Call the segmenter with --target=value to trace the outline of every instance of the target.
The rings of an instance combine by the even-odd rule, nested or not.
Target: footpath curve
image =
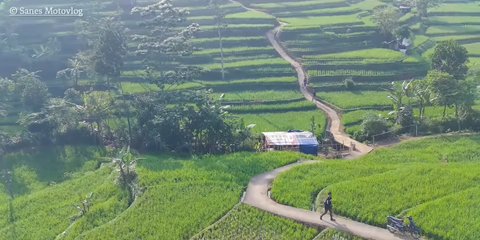
[[[350,147],[355,146],[351,152],[354,158],[360,156],[367,154],[373,150],[373,148],[357,141],[351,138],[344,132],[339,113],[327,104],[315,98],[311,92],[306,88],[305,82],[308,82],[308,75],[300,62],[299,62],[290,55],[279,41],[278,35],[284,25],[281,24],[267,33],[267,38],[276,51],[283,59],[290,63],[297,73],[300,90],[306,99],[314,102],[316,106],[326,114],[328,119],[328,129],[336,142],[350,148]]]
[[[315,163],[319,161],[304,161],[291,164],[257,176],[250,180],[245,196],[242,201],[246,204],[273,214],[279,216],[300,222],[310,226],[314,226],[326,228],[334,228],[366,239],[383,240],[400,240],[401,238],[391,233],[385,229],[358,222],[335,215],[334,217],[337,221],[330,221],[328,215],[324,216],[324,220],[319,220],[320,214],[315,212],[284,205],[277,203],[270,198],[268,193],[274,179],[281,173],[289,170],[294,167],[302,165]]]
[[[368,239],[383,240],[391,240],[404,239],[391,233],[385,229],[373,226],[338,216],[335,216],[336,221],[324,220],[320,220],[320,214],[315,212],[280,204],[274,201],[269,197],[269,193],[273,180],[281,173],[289,170],[294,167],[302,165],[315,163],[317,161],[304,161],[287,165],[266,173],[256,176],[250,180],[245,195],[241,201],[243,203],[279,216],[300,222],[310,226],[314,226],[337,229],[361,237]],[[312,93],[307,89],[308,75],[301,63],[289,54],[280,41],[278,35],[285,24],[278,21],[280,25],[266,33],[270,43],[281,57],[285,60],[290,63],[297,73],[300,90],[306,99],[311,101],[328,116],[328,124],[327,128],[335,141],[349,148],[355,147],[351,151],[352,158],[357,158],[371,152],[373,148],[357,141],[351,138],[345,133],[341,121],[340,114],[333,108],[326,103],[314,97]],[[249,8],[236,0],[229,1],[239,4],[249,11],[258,11],[259,10]],[[330,218],[326,215],[325,219]]]

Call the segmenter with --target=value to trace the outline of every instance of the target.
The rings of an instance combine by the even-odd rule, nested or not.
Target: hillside
[[[387,216],[405,217],[413,216],[425,239],[454,240],[480,240],[480,89],[480,4],[479,0],[418,0],[414,1],[370,0],[51,0],[0,0],[0,217],[0,240],[181,239],[263,239],[361,240],[354,226],[375,239],[387,239],[393,236],[386,228]],[[301,145],[290,138],[279,139],[284,145],[267,146],[261,132],[311,130],[318,142],[319,157],[274,149],[301,151]],[[22,16],[20,9],[41,9],[46,7],[82,9],[82,16]],[[327,192],[333,192],[334,213],[339,222],[319,218]],[[253,204],[250,192],[252,185],[265,201],[263,206]],[[429,2],[424,12],[416,4],[421,1]]]

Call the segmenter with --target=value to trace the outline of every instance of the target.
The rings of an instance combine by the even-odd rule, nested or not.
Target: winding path
[[[274,48],[281,57],[290,63],[297,73],[300,90],[306,99],[314,102],[319,109],[326,113],[328,120],[328,129],[331,133],[335,141],[347,147],[355,146],[352,152],[352,155],[357,156],[365,155],[373,150],[373,148],[357,141],[351,138],[344,132],[339,113],[333,108],[327,104],[313,97],[312,93],[308,91],[304,83],[304,82],[308,82],[308,75],[300,62],[299,62],[290,55],[279,41],[278,34],[281,30],[284,24],[280,24],[279,26],[267,33],[267,37]]]
[[[304,83],[308,81],[308,75],[300,62],[290,55],[280,41],[278,35],[286,24],[281,22],[274,16],[266,12],[263,12],[249,7],[237,0],[229,0],[233,3],[239,4],[245,9],[249,11],[259,12],[267,14],[275,18],[279,24],[276,28],[267,32],[267,38],[278,54],[285,60],[290,63],[297,73],[300,90],[306,99],[314,102],[316,106],[326,114],[328,119],[328,124],[327,128],[336,142],[350,148],[355,145],[355,149],[351,152],[352,157],[358,157],[367,154],[373,150],[373,148],[369,146],[352,139],[349,135],[344,132],[344,128],[342,124],[340,114],[332,107],[328,104],[318,99],[313,97],[312,93],[308,91]]]
[[[391,240],[402,239],[385,229],[358,222],[345,218],[337,216],[335,222],[324,220],[319,220],[319,213],[280,204],[272,200],[269,196],[269,190],[274,179],[281,173],[287,171],[296,166],[315,163],[317,161],[304,161],[291,164],[257,176],[251,179],[242,202],[249,205],[276,215],[297,221],[311,226],[315,226],[333,228],[353,234],[367,239],[386,240]],[[281,43],[278,36],[284,24],[278,21],[280,25],[267,33],[268,40],[280,56],[285,60],[290,63],[297,73],[300,90],[306,99],[314,102],[316,106],[326,114],[328,119],[328,129],[335,141],[347,147],[351,148],[351,154],[354,159],[372,152],[373,148],[350,138],[344,131],[340,115],[335,109],[326,103],[314,97],[305,84],[308,80],[308,75],[300,62],[290,55]],[[234,0],[230,1],[240,3],[246,9],[252,11],[258,11]]]
[[[320,220],[319,218],[320,214],[315,212],[284,205],[278,203],[274,201],[268,196],[268,192],[274,179],[281,173],[291,169],[292,168],[301,165],[316,163],[318,161],[305,161],[291,164],[257,176],[251,179],[244,198],[243,203],[285,218],[291,219],[305,224],[311,226],[315,226],[333,228],[359,236],[367,239],[384,240],[390,240],[403,239],[395,235],[391,234],[388,230],[358,222],[338,216],[334,216],[336,220],[335,222],[328,220]],[[328,215],[323,219],[329,219]]]

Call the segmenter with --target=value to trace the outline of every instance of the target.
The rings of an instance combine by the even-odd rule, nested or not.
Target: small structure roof
[[[319,146],[318,142],[315,136],[310,132],[264,132],[262,133],[265,138],[266,145],[271,146],[295,146],[308,145]]]

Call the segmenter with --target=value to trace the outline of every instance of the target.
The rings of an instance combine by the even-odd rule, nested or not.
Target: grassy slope
[[[251,177],[255,175],[295,161],[305,156],[295,153],[242,153],[220,156],[208,156],[201,158],[189,158],[157,156],[147,156],[138,163],[137,170],[140,185],[145,191],[127,211],[127,194],[117,185],[118,173],[108,162],[97,168],[98,158],[105,153],[93,148],[67,147],[65,148],[44,149],[38,153],[21,153],[9,154],[7,163],[12,167],[15,181],[13,200],[7,193],[5,184],[0,184],[0,214],[7,217],[0,219],[0,236],[4,236],[8,239],[53,239],[60,235],[60,239],[187,239],[214,222],[232,208],[239,200],[243,190]],[[75,221],[70,220],[79,213],[75,206],[81,203],[89,193],[93,193],[92,205],[86,215]],[[287,233],[292,234],[297,229],[304,229],[305,234],[313,234],[311,230],[293,224],[280,222],[280,227],[293,229]],[[57,165],[67,165],[73,163],[77,168],[53,168]],[[277,219],[271,219],[272,224],[276,225]],[[51,182],[53,176],[56,183]]]
[[[0,236],[7,236],[7,239],[53,239],[69,227],[71,223],[74,223],[65,236],[94,228],[110,220],[126,208],[127,202],[126,194],[117,185],[116,180],[119,174],[109,166],[103,166],[96,170],[97,161],[93,160],[104,153],[94,148],[76,147],[57,147],[52,149],[41,149],[40,152],[28,153],[24,152],[11,154],[6,157],[7,164],[13,173],[13,200],[8,194],[1,194],[5,200],[0,205],[0,215],[10,217],[0,220]],[[93,193],[92,205],[89,212],[82,218],[75,222],[70,220],[79,213],[75,206],[81,203],[89,193]],[[2,183],[2,188],[6,187]]]
[[[84,233],[78,239],[130,239],[134,238],[149,239],[180,239],[189,238],[222,216],[238,202],[242,192],[249,179],[254,175],[297,160],[302,156],[294,153],[274,153],[258,154],[240,153],[232,155],[194,159],[171,159],[151,156],[139,163],[138,170],[141,186],[145,188],[145,192],[134,206],[114,221],[92,231]]]

